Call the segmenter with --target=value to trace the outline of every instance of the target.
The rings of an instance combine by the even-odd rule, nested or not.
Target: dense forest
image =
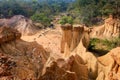
[[[30,18],[35,21],[42,22],[40,21],[47,22],[47,21],[50,22],[52,18],[52,17],[61,13],[65,13],[70,14],[69,16],[73,18],[74,22],[79,23],[91,25],[97,23],[97,21],[99,22],[104,16],[104,18],[106,17],[110,14],[113,14],[114,16],[119,18],[120,16],[120,0],[58,0],[60,1],[56,0],[0,0],[0,18],[7,18],[11,17],[15,15],[23,15]]]
[[[60,0],[62,1],[52,0],[0,0],[0,13],[2,17],[11,17],[11,16],[20,14],[25,16],[29,17],[36,13],[41,13],[50,14],[48,15],[53,14],[65,11],[67,10],[68,3],[72,1],[66,1]]]

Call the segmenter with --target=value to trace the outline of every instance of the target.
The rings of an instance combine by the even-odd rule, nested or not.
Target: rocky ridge
[[[1,33],[0,34],[1,38],[0,36],[0,51],[1,55],[0,57],[1,61],[2,61],[0,66],[1,72],[0,71],[1,75],[0,80],[10,80],[9,77],[15,80],[26,80],[30,79],[35,80],[39,79],[42,73],[41,71],[42,71],[44,64],[47,60],[49,56],[49,53],[40,45],[39,45],[35,42],[26,42],[20,39],[21,35],[18,31],[8,27],[1,27],[0,30]]]
[[[115,18],[114,19],[112,15],[110,15],[108,19],[105,20],[104,24],[100,26],[94,27],[91,29],[91,35],[90,33],[91,38],[97,38],[104,39],[108,39],[118,37],[120,36],[120,20]]]
[[[4,26],[10,27],[15,29],[19,31],[21,33],[23,34],[21,35],[32,35],[36,33],[37,31],[38,33],[39,28],[35,26],[33,22],[31,22],[33,21],[21,15],[17,15],[15,16],[14,16],[9,19],[0,19],[0,25],[1,27]]]

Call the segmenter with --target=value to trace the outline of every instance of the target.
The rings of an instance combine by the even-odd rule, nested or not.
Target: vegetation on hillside
[[[101,53],[97,55],[101,55],[105,54],[112,49],[118,47],[119,46],[120,48],[120,38],[115,38],[110,40],[106,39],[102,39],[104,40],[100,39],[94,38],[90,40],[89,49],[89,50],[94,52],[97,53]]]
[[[9,18],[15,15],[23,15],[32,19],[33,21],[42,23],[45,26],[49,26],[52,18],[52,16],[56,16],[54,15],[67,11],[68,6],[71,2],[73,0],[59,0],[61,1],[55,0],[0,0],[0,18]]]
[[[20,14],[25,16],[29,17],[33,15],[37,12],[38,13],[46,13],[44,14],[51,15],[56,14],[60,12],[63,12],[67,10],[68,2],[62,1],[64,0],[59,1],[55,0],[0,0],[0,16],[3,17],[11,17],[11,16]]]
[[[116,18],[117,17],[120,17],[120,0],[58,0],[60,1],[56,0],[0,0],[0,18],[7,18],[11,17],[15,15],[23,15],[27,17],[32,17],[37,15],[41,15],[41,13],[45,14],[44,18],[45,17],[50,18],[55,15],[57,15],[61,13],[68,13],[74,17],[74,18],[73,22],[78,23],[80,23],[90,25],[96,24],[96,23],[101,21],[103,17],[105,17],[109,15],[110,14],[114,14]],[[36,20],[40,18],[33,19],[35,21],[42,21],[40,20]],[[42,19],[43,21],[44,23],[44,19]]]
[[[50,17],[43,13],[35,13],[35,14],[31,16],[31,19],[36,22],[40,22],[41,23],[46,27],[50,25],[51,19],[49,18]]]
[[[109,15],[110,14],[112,14],[116,17],[120,17],[120,0],[76,0],[75,4],[74,5],[74,11],[79,13],[78,17],[80,17],[80,22],[84,24],[88,24],[91,25],[96,23],[100,21],[102,17],[105,17]]]

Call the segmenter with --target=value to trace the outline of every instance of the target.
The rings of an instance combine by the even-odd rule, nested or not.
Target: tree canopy
[[[93,19],[99,16],[103,17],[104,16],[109,16],[107,15],[112,14],[116,17],[120,17],[119,13],[120,15],[120,0],[76,0],[75,5],[74,4],[75,8],[73,9],[78,10],[80,17],[81,20],[80,21],[85,24],[92,24],[92,19]]]
[[[41,14],[45,14],[45,18],[47,17],[48,19],[57,14],[62,13],[66,13],[66,12],[70,14],[74,20],[74,22],[76,21],[82,24],[87,24],[89,25],[96,24],[99,19],[100,18],[108,16],[109,14],[113,14],[114,16],[115,17],[120,18],[120,0],[58,0],[60,1],[56,0],[0,0],[0,18],[7,18],[11,17],[15,15],[23,15],[27,17],[31,18],[35,21],[38,21],[36,16],[41,16]],[[42,20],[44,20],[43,18]]]
[[[57,13],[66,11],[67,9],[68,2],[61,0],[62,1],[52,0],[0,0],[0,15],[3,17],[11,17],[11,16],[20,14],[25,16],[29,17],[36,13],[36,12],[39,13],[45,13],[49,15],[51,14],[55,14]]]

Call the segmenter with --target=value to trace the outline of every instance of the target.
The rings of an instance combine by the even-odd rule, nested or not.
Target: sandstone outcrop
[[[39,29],[39,28],[34,25],[32,21],[32,20],[29,19],[21,15],[18,15],[14,16],[12,18],[8,19],[0,19],[0,26],[8,26],[18,30],[21,34],[22,32],[22,35],[31,35],[36,33]]]
[[[42,71],[42,77],[41,75],[40,80],[50,80],[48,79],[53,80],[88,80],[89,78],[88,73],[89,75],[88,70],[88,68],[86,64],[82,58],[78,54],[74,54],[70,53],[75,50],[74,49],[77,45],[78,47],[77,43],[80,43],[78,42],[82,39],[81,38],[77,40],[79,41],[76,43],[76,41],[75,41],[74,40],[77,39],[78,36],[79,38],[79,34],[74,32],[74,34],[75,36],[76,34],[75,39],[73,40],[73,32],[72,28],[73,29],[72,25],[68,24],[62,26],[63,34],[61,44],[61,50],[62,54],[52,53],[51,54],[44,66],[43,70]],[[75,42],[75,46],[76,45],[75,47],[73,47],[74,46],[74,43]],[[82,36],[82,32],[81,31],[81,36]],[[79,29],[81,30],[81,28]],[[73,46],[70,46],[72,45],[73,45]]]
[[[8,27],[1,27],[0,30],[0,43],[4,43],[10,41],[18,39],[20,39],[21,35],[17,30],[12,29]]]
[[[88,80],[88,73],[87,66],[84,65],[84,61],[77,55],[76,56],[72,56],[67,59],[61,58],[56,59],[52,57],[51,56],[47,62],[46,61],[46,66],[44,71],[43,72],[42,80],[50,80],[48,79],[53,80]]]
[[[99,63],[100,61],[99,66],[98,70],[99,68],[98,73],[99,74],[96,80],[119,80],[120,78],[120,69],[119,71],[120,66],[119,68],[120,62],[120,47],[118,47],[114,49],[110,51],[110,52],[105,55],[98,58]]]
[[[80,25],[75,26],[69,25],[71,24],[67,24],[62,26],[61,27],[63,32],[62,36],[61,47],[61,52],[67,54],[66,51],[71,52],[73,52],[76,48],[76,46],[77,48],[79,44],[82,43],[81,45],[83,46],[80,48],[84,47],[86,49],[88,47],[89,43],[89,36],[87,28]],[[84,49],[83,52],[85,52]],[[69,54],[70,56],[70,53]]]
[[[119,68],[120,62],[120,54],[119,56],[120,51],[120,47],[114,49],[105,55],[100,57],[95,57],[92,53],[87,50],[89,43],[90,38],[89,35],[89,28],[79,25],[73,25],[68,24],[61,26],[63,34],[62,33],[61,50],[61,54],[56,52],[52,52],[50,53],[45,50],[41,45],[39,45],[35,42],[26,42],[20,39],[21,35],[18,31],[13,29],[9,27],[0,27],[0,80],[7,80],[11,79],[20,80],[119,80],[120,72]]]
[[[84,26],[80,25],[74,25],[66,24],[61,26],[62,32],[61,50],[61,53],[63,54],[58,55],[57,53],[57,56],[55,55],[50,56],[44,66],[44,70],[43,68],[41,79],[44,80],[48,80],[48,78],[52,80],[90,80],[119,80],[119,56],[118,56],[119,50],[120,48],[116,48],[114,51],[114,49],[107,54],[103,56],[99,57],[97,57],[92,53],[87,50],[89,43],[91,33],[89,32],[92,31],[88,28]],[[94,37],[98,38],[102,37],[103,38],[111,38],[110,35],[104,35],[103,37],[104,29],[103,27],[106,27],[108,26],[108,24],[113,26],[114,25],[118,28],[119,24],[120,23],[116,23],[116,19],[115,22],[113,22],[113,24],[107,23],[102,27],[97,27],[99,28],[95,29],[99,31],[98,32],[96,32],[93,33],[95,33]],[[114,29],[117,32],[113,32],[115,33],[115,36],[113,36],[113,33],[111,31],[105,32],[109,34],[111,34],[112,33],[112,37],[118,37],[118,33],[117,30],[119,29]],[[99,34],[97,33],[99,32],[101,36],[95,34]],[[117,50],[118,52],[114,52]],[[69,74],[69,79],[68,77]],[[112,21],[114,20],[110,20]],[[108,33],[109,32],[111,33]],[[67,76],[64,76],[65,75]]]
[[[102,26],[94,27],[91,29],[91,38],[96,38],[107,39],[111,38],[118,37],[120,36],[120,20],[115,18],[114,19],[112,15],[110,15],[108,19],[107,18]]]
[[[31,80],[29,79],[35,80],[39,79],[42,73],[42,71],[44,64],[47,60],[49,56],[49,53],[45,51],[45,49],[40,45],[39,45],[35,42],[30,42],[32,43],[26,42],[20,39],[21,34],[19,32],[8,27],[1,27],[0,30],[1,33],[0,34],[1,38],[0,36],[0,53],[4,54],[2,55],[7,55],[12,61],[13,62],[15,63],[15,67],[14,64],[12,67],[11,62],[9,60],[4,63],[6,64],[0,65],[0,69],[1,69],[0,71],[4,70],[1,74],[4,79],[5,76],[5,79],[3,80],[8,80],[6,76],[10,77],[8,76],[10,76],[16,80]],[[8,67],[5,65],[9,65],[10,63],[11,67],[10,65],[10,71],[9,71],[9,66]],[[3,69],[1,67],[3,66],[7,67]],[[0,60],[3,61],[4,61],[4,57],[3,59]],[[7,76],[7,71],[8,73],[9,72],[9,74]],[[5,70],[8,69],[8,70],[8,71]],[[6,73],[4,73],[5,71]]]
[[[61,26],[63,33],[61,45],[61,53],[62,51],[65,58],[68,57],[70,57],[72,55],[77,55],[75,54],[79,55],[79,57],[85,62],[83,63],[87,65],[89,78],[94,79],[97,77],[97,65],[98,67],[97,62],[97,58],[91,53],[87,51],[87,46],[88,48],[90,38],[89,35],[89,29],[83,26],[79,25],[72,26],[68,24],[67,24],[63,26]]]

